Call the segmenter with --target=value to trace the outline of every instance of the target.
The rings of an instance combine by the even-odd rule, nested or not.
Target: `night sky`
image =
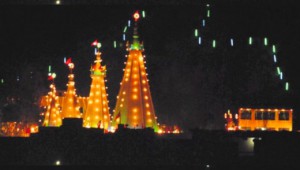
[[[146,59],[146,64],[152,97],[159,123],[171,125],[178,124],[185,130],[191,128],[222,129],[224,125],[223,114],[229,109],[235,114],[239,107],[249,107],[294,108],[294,129],[299,129],[300,115],[299,91],[300,83],[298,76],[298,53],[300,45],[300,22],[299,18],[300,7],[296,5],[296,0],[281,1],[267,0],[262,2],[257,0],[235,0],[191,1],[186,3],[173,1],[161,3],[127,3],[97,3],[86,3],[82,1],[71,1],[75,4],[59,5],[42,4],[34,5],[24,5],[22,1],[15,1],[20,4],[8,4],[0,6],[0,79],[4,79],[4,84],[0,84],[0,108],[4,108],[8,96],[17,96],[22,100],[20,107],[24,115],[29,117],[38,115],[37,111],[31,108],[41,95],[46,95],[49,85],[47,78],[48,65],[52,65],[52,69],[57,75],[55,82],[59,90],[66,90],[68,69],[63,62],[64,57],[71,57],[75,65],[75,84],[78,95],[88,96],[91,81],[89,70],[94,59],[93,50],[90,43],[97,38],[102,44],[101,48],[103,64],[107,66],[107,83],[111,112],[114,108],[120,84],[122,78],[126,52],[125,43],[122,39],[123,30],[135,10],[146,10],[146,17],[138,22],[140,38],[144,43]],[[268,37],[270,44],[276,44],[278,63],[274,63],[269,44],[267,48],[263,46],[263,37]],[[194,35],[194,28],[199,28],[203,43],[200,47]],[[280,80],[276,72],[276,66],[280,66],[284,75],[284,80]],[[206,5],[209,1],[211,16],[206,18]],[[132,25],[127,31],[127,40],[132,37]],[[287,80],[290,85],[290,91],[285,91],[284,84]],[[249,35],[253,37],[253,45],[249,47],[248,42]],[[211,43],[214,38],[217,42],[217,47],[213,49]],[[201,25],[202,19],[206,19],[206,25],[203,29]],[[230,38],[234,39],[234,47],[230,47]],[[113,41],[117,41],[118,48],[113,48]]]

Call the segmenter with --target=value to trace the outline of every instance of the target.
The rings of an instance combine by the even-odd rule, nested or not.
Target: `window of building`
[[[256,111],[255,114],[255,120],[263,120],[263,112],[260,111]]]
[[[289,113],[287,112],[279,112],[279,120],[289,120]]]
[[[249,111],[242,111],[241,115],[241,119],[251,120],[251,112]]]
[[[264,112],[264,119],[267,120],[275,120],[275,112]]]
[[[255,120],[275,120],[275,112],[268,112],[264,111],[266,112],[260,111],[256,111],[255,114]]]

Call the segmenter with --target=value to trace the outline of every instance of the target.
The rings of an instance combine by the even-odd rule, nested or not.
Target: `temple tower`
[[[96,59],[91,67],[91,77],[92,81],[90,89],[90,93],[88,98],[88,102],[86,110],[83,121],[83,126],[87,128],[103,128],[107,131],[110,125],[110,118],[109,109],[107,96],[105,83],[106,71],[106,66],[102,66],[101,63],[102,62],[100,48],[101,45],[97,41],[92,44],[98,47],[95,48],[95,53]]]
[[[74,78],[74,73],[73,75],[72,71],[74,68],[74,62],[73,64],[70,57],[66,62],[65,64],[69,67],[70,73],[68,76],[67,90],[64,94],[63,98],[62,99],[62,111],[61,115],[62,119],[67,118],[81,118],[81,114],[79,110],[80,106],[79,107],[79,102],[76,93]]]
[[[52,82],[50,85],[50,91],[46,97],[44,98],[45,102],[46,111],[44,119],[43,126],[49,126],[56,127],[61,126],[62,122],[61,115],[61,108],[59,104],[56,88],[55,83],[54,85],[54,80],[56,76],[56,74],[54,73],[49,73],[48,80],[52,80]]]
[[[155,116],[155,112],[150,91],[149,83],[148,82],[145,64],[145,57],[143,54],[144,49],[142,43],[140,43],[139,38],[137,31],[137,22],[139,18],[139,13],[135,12],[133,16],[135,21],[135,24],[133,36],[133,40],[131,44],[127,43],[127,50],[129,53],[125,68],[123,78],[120,84],[120,89],[117,97],[117,101],[114,112],[113,116],[112,125],[116,128],[117,124],[126,124],[128,128],[135,128],[142,129],[140,128],[150,127],[157,131],[158,131],[157,117]]]

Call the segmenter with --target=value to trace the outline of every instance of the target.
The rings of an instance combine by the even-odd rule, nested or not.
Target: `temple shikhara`
[[[81,114],[79,110],[80,106],[79,105],[79,101],[77,97],[75,86],[74,78],[74,74],[72,72],[75,66],[74,63],[71,62],[71,58],[69,58],[65,64],[69,67],[70,73],[68,76],[67,92],[64,92],[64,96],[60,99],[62,99],[62,106],[65,106],[63,107],[62,108],[61,117],[62,119],[67,118],[81,118]]]
[[[139,13],[134,13],[135,24],[132,44],[127,43],[127,50],[129,53],[124,72],[123,78],[120,84],[121,86],[117,98],[117,103],[114,111],[113,118],[113,125],[120,124],[126,124],[130,128],[141,128],[150,127],[157,131],[158,131],[158,127],[153,104],[146,72],[145,61],[143,53],[144,49],[142,43],[140,43],[139,38],[137,31],[137,22],[139,18]]]
[[[50,91],[47,96],[43,97],[41,102],[41,106],[44,106],[46,110],[46,112],[41,114],[45,116],[44,117],[43,126],[60,126],[62,123],[61,109],[59,99],[54,82],[56,75],[55,73],[49,73],[48,80],[51,80],[52,82],[50,85]]]
[[[106,131],[109,127],[110,123],[110,118],[108,102],[105,83],[106,70],[106,66],[102,66],[101,63],[101,52],[99,51],[100,45],[97,41],[93,43],[94,45],[98,46],[98,47],[95,52],[96,58],[92,67],[91,65],[91,76],[92,82],[90,87],[90,91],[88,99],[88,105],[87,103],[85,114],[84,112],[83,126],[87,128],[104,128]]]

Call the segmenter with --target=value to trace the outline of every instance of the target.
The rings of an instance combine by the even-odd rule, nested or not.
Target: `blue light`
[[[280,72],[280,80],[283,80],[283,72]]]
[[[128,20],[128,26],[129,28],[131,24],[131,20]]]
[[[231,37],[230,42],[231,46],[234,46],[234,42],[232,38]]]
[[[277,58],[275,54],[273,56],[275,64],[277,62]]]
[[[126,39],[126,35],[124,33],[123,35],[123,41],[127,40]]]
[[[198,44],[201,45],[202,43],[202,38],[200,37],[198,37]]]
[[[203,19],[202,22],[202,26],[205,27],[205,19]]]

